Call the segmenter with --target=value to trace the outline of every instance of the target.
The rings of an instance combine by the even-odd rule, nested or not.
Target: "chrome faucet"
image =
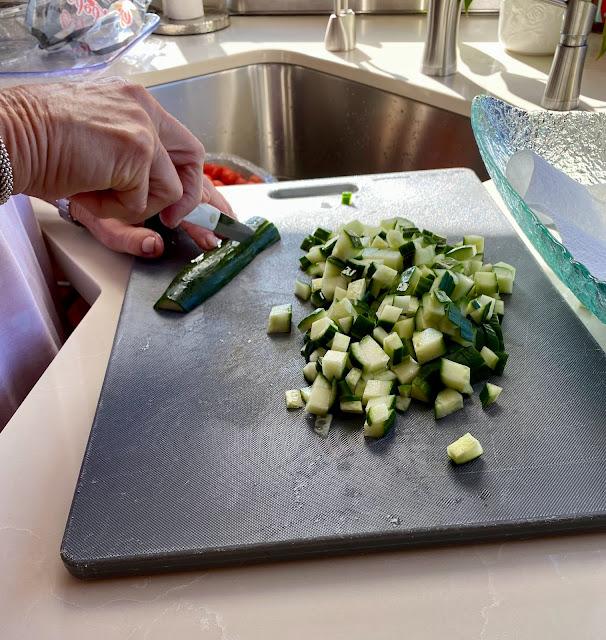
[[[587,49],[587,39],[593,24],[597,7],[589,0],[549,0],[551,3],[566,7],[566,12],[558,46],[553,59],[542,102],[542,106],[548,109],[562,111],[576,109],[579,102],[580,88]]]
[[[334,0],[334,11],[330,16],[325,35],[325,48],[329,51],[339,52],[340,51],[349,51],[354,49],[356,45],[356,37],[355,14],[348,6],[348,0]]]
[[[594,20],[596,7],[590,0],[541,0],[564,7],[566,11],[559,44],[554,57],[542,102],[545,108],[555,110],[568,110],[578,107],[581,81],[587,49],[587,38]],[[422,73],[432,76],[447,76],[455,73],[457,64],[456,59],[457,54],[456,45],[461,7],[461,0],[429,0],[427,22],[428,26],[423,57]]]
[[[447,76],[455,73],[457,66],[457,45],[458,28],[461,11],[461,0],[429,0],[427,19],[428,26],[424,50],[422,68],[423,73],[430,76]]]

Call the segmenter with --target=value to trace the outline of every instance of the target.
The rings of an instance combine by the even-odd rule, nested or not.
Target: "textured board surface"
[[[179,267],[197,251],[180,235],[167,258],[154,263],[135,263],[62,547],[63,561],[74,574],[86,578],[424,544],[485,539],[600,527],[606,524],[606,428],[603,408],[606,395],[606,357],[547,279],[474,175],[466,169],[354,178],[359,187],[354,206],[312,210],[284,202],[284,213],[274,217],[283,239],[260,256],[230,284],[190,315],[159,314],[151,307]],[[336,420],[327,439],[317,437],[304,413],[285,411],[283,390],[304,386],[299,331],[285,337],[268,337],[264,331],[271,305],[292,301],[294,323],[309,309],[292,296],[301,238],[320,224],[332,228],[353,216],[369,221],[400,214],[455,240],[466,232],[486,235],[486,261],[505,260],[518,268],[514,295],[506,301],[505,338],[510,356],[498,405],[484,412],[476,394],[461,411],[436,423],[432,411],[414,403],[387,438],[370,442],[363,439],[360,419]],[[468,430],[483,443],[485,454],[458,469],[446,461],[445,446]]]

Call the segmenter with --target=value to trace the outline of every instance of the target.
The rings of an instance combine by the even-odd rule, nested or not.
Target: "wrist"
[[[20,87],[17,87],[0,92],[0,134],[8,153],[12,167],[14,187],[12,191],[16,194],[23,193],[30,193],[32,176],[34,176],[36,170],[33,160],[35,155],[34,151],[37,145],[31,124],[31,107],[28,102],[26,91]]]

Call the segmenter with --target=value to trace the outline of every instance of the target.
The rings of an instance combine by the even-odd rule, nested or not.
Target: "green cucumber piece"
[[[285,391],[285,395],[286,407],[290,410],[303,408],[304,404],[301,394],[301,390],[297,389]]]
[[[292,309],[292,304],[284,304],[272,307],[269,314],[267,330],[267,334],[286,333],[290,333],[291,329]]]
[[[295,282],[295,287],[294,292],[295,296],[304,301],[306,301],[310,298],[311,292],[311,288],[309,284],[301,281],[297,279]]]
[[[496,402],[502,391],[502,387],[490,383],[486,383],[480,392],[479,397],[483,408],[486,408],[495,402]]]
[[[256,216],[245,223],[255,232],[250,239],[240,242],[229,240],[224,242],[221,247],[203,254],[194,260],[178,273],[153,307],[157,310],[162,310],[186,313],[198,306],[226,285],[260,253],[280,239],[279,231],[271,222]]]
[[[456,464],[464,464],[478,457],[483,454],[483,449],[479,441],[469,433],[466,434],[451,444],[447,448],[447,456]]]
[[[454,412],[463,408],[463,397],[460,392],[450,388],[446,388],[439,392],[435,398],[434,407],[434,411],[436,419],[440,419]]]

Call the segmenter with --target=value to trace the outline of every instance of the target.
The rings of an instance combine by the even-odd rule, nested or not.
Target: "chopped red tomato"
[[[255,175],[251,175],[248,179],[236,171],[226,166],[212,163],[206,163],[204,166],[204,174],[209,177],[215,186],[237,185],[248,184],[255,184],[264,183],[263,179]]]

